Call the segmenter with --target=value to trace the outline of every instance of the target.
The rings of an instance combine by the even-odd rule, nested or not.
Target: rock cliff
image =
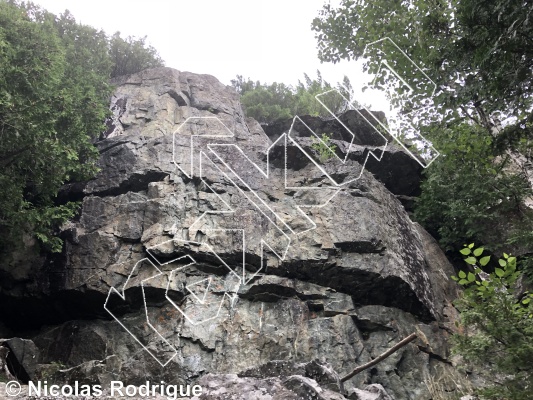
[[[404,206],[417,193],[421,167],[413,158],[370,126],[384,115],[353,111],[329,120],[307,117],[262,128],[255,120],[245,118],[236,92],[211,76],[159,68],[120,78],[110,106],[114,114],[96,145],[101,153],[99,175],[91,181],[66,185],[58,201],[78,200],[83,203],[79,215],[60,230],[66,246],[60,255],[44,256],[29,250],[4,261],[0,267],[0,337],[19,337],[35,356],[26,368],[26,379],[41,378],[102,384],[116,378],[139,386],[148,380],[187,384],[199,382],[207,389],[202,398],[297,399],[386,398],[407,399],[431,399],[431,384],[456,390],[448,342],[456,315],[450,302],[456,297],[452,268],[432,237],[411,220]],[[420,339],[341,385],[338,377],[369,361],[414,331]],[[317,159],[312,148],[312,132],[331,134],[337,156],[323,162]]]

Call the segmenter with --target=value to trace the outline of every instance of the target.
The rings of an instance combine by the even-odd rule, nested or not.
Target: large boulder
[[[40,354],[39,350],[31,340],[16,337],[9,339],[0,339],[0,374],[5,371],[5,375],[15,375],[20,379],[25,382],[38,378],[36,373],[40,359]]]
[[[431,398],[423,379],[439,370],[452,371],[447,340],[454,327],[452,267],[429,235],[411,219],[396,195],[416,195],[420,169],[402,150],[375,137],[375,129],[353,111],[342,117],[343,124],[313,121],[266,134],[257,122],[245,118],[236,92],[211,76],[159,68],[120,78],[112,102],[113,115],[104,134],[96,144],[101,153],[99,174],[92,181],[66,185],[59,199],[81,199],[81,213],[61,229],[66,243],[62,254],[28,263],[23,275],[15,275],[12,262],[0,267],[7,279],[0,282],[0,315],[10,330],[40,329],[33,339],[41,351],[42,366],[58,362],[65,367],[53,373],[58,379],[106,382],[111,376],[141,385],[148,378],[186,384],[200,380],[214,389],[230,383],[240,391],[258,386],[251,371],[273,362],[299,364],[317,360],[341,376],[375,357],[413,331],[421,338],[395,353],[385,361],[345,382],[347,392],[376,382],[400,399]],[[299,399],[314,391],[322,370],[311,377],[296,371],[272,378],[270,390],[293,391]],[[313,152],[309,130],[333,132],[339,157],[321,163]],[[344,125],[356,133],[353,147],[348,144]],[[367,160],[369,152],[385,152],[380,162]],[[319,395],[323,398],[344,398],[339,394]],[[333,391],[330,381],[321,391]]]

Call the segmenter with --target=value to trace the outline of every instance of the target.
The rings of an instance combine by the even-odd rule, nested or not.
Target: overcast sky
[[[230,84],[237,74],[267,83],[280,82],[293,85],[303,78],[303,73],[307,72],[311,78],[316,77],[316,70],[320,69],[324,79],[333,84],[342,80],[343,75],[348,75],[355,89],[360,89],[370,78],[362,74],[360,63],[321,64],[317,57],[316,40],[310,24],[326,0],[150,0],[32,0],[56,15],[68,9],[79,22],[103,29],[108,35],[120,30],[123,37],[130,35],[138,37],[147,36],[147,41],[157,49],[167,66],[184,71],[211,74],[225,84]],[[357,98],[360,102],[373,105],[373,109],[384,109],[381,97],[367,93],[358,93]],[[331,0],[332,4],[337,4],[339,0]]]

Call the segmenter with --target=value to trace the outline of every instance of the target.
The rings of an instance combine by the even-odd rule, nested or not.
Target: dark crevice
[[[311,295],[306,295],[297,291],[295,288],[272,283],[266,283],[264,284],[258,283],[249,288],[245,293],[240,294],[241,298],[259,302],[275,302],[281,299],[292,298],[297,298],[304,301],[322,299],[327,298],[327,296]],[[308,305],[311,304],[310,309],[320,310],[324,310],[323,304],[317,305],[309,301]]]
[[[334,245],[339,248],[344,252],[349,253],[375,253],[382,254],[386,249],[381,240],[371,240],[369,241],[359,241],[339,242],[335,242]]]
[[[180,92],[179,94],[176,90],[172,89],[167,92],[174,100],[175,100],[179,107],[180,106],[187,106],[189,105],[187,100],[184,98],[187,97],[184,93]]]
[[[212,348],[207,346],[201,339],[189,337],[182,335],[181,338],[182,340],[186,340],[194,344],[199,346],[202,351],[209,353],[216,351],[216,348]]]
[[[379,305],[397,308],[415,315],[423,322],[428,323],[434,321],[435,319],[428,307],[422,303],[409,284],[399,277],[395,276],[383,277],[376,273],[348,268],[336,268],[330,264],[313,264],[308,261],[284,264],[284,268],[268,270],[272,274],[308,282],[328,287],[351,296],[355,305],[359,306],[368,305]]]
[[[371,333],[381,331],[394,331],[395,329],[391,327],[372,321],[368,319],[361,319],[356,316],[352,315],[352,318],[357,327],[359,331],[361,331],[363,335],[368,337]]]
[[[26,332],[36,330],[46,325],[56,325],[74,319],[109,319],[110,317],[103,307],[107,297],[102,293],[94,291],[66,290],[51,295],[36,297],[16,297],[10,296],[0,293],[0,315],[2,315],[2,322],[15,333],[19,336],[24,337]]]
[[[143,171],[143,173],[133,173],[126,179],[121,181],[120,185],[118,187],[114,187],[104,190],[87,193],[85,190],[87,186],[88,182],[74,182],[63,185],[58,194],[55,200],[55,205],[62,205],[71,202],[75,202],[82,201],[86,196],[91,195],[102,197],[123,195],[129,192],[140,192],[147,191],[149,184],[153,182],[160,182],[170,175],[169,174],[161,171],[153,171]]]
[[[307,261],[301,262],[288,263],[279,268],[268,268],[268,274],[312,283],[350,295],[355,305],[359,306],[370,305],[379,305],[397,308],[415,315],[423,322],[428,323],[435,320],[430,310],[420,300],[409,284],[400,278],[395,276],[382,277],[378,274],[356,269],[335,267],[330,264],[313,264]],[[314,299],[297,292],[294,288],[273,284],[259,284],[240,296],[255,301],[263,301],[274,302],[282,298],[297,297],[305,301]],[[194,266],[201,272],[219,275],[224,275],[229,271],[221,265],[215,257],[207,254],[195,254],[194,257],[198,264]],[[162,254],[152,251],[158,262],[164,262],[189,253],[177,247],[176,251]],[[260,259],[257,255],[247,254],[248,259],[247,270],[253,272],[260,266]],[[227,254],[219,254],[229,265],[242,263],[242,259]]]
[[[213,107],[210,105],[202,103],[194,103],[190,105],[198,110],[207,111],[213,114],[218,115],[219,113],[229,114],[223,111]]]
[[[419,346],[417,346],[420,351],[425,353],[429,355],[429,357],[438,361],[441,362],[445,363],[449,365],[453,365],[453,363],[437,354],[433,353],[431,350],[426,347],[418,345]]]
[[[19,381],[26,384],[31,380],[23,365],[19,361],[10,347],[8,342],[1,345],[9,349],[7,356],[5,360],[7,367],[10,373]]]
[[[73,202],[82,201],[85,196],[84,190],[87,185],[87,182],[71,182],[63,185],[60,189],[57,196],[54,201],[55,205],[63,205],[69,202]]]
[[[100,154],[102,154],[118,146],[120,146],[128,143],[128,141],[122,139],[117,141],[107,140],[96,143]]]
[[[140,285],[125,290],[125,301],[118,294],[113,293],[109,296],[101,292],[90,290],[64,290],[47,296],[35,297],[13,297],[0,293],[0,315],[2,315],[2,322],[19,337],[25,337],[45,326],[59,325],[68,321],[77,320],[111,320],[112,316],[105,310],[104,305],[117,317],[130,313],[138,312],[146,306],[151,307],[160,307],[168,301],[165,296],[166,288],[159,288],[145,287],[144,294]],[[173,302],[179,303],[183,298],[184,294],[177,291],[172,291]],[[117,291],[121,294],[121,287],[116,287]]]
[[[293,298],[297,297],[297,291],[293,288],[272,284],[259,284],[252,287],[245,293],[241,294],[240,297],[251,301],[262,302],[275,302],[281,299],[286,298]]]
[[[145,307],[152,307],[161,308],[168,301],[166,297],[166,288],[144,287],[144,294],[140,285],[126,290],[124,295],[125,299],[124,300],[116,293],[109,296],[106,305],[107,309],[111,311],[117,317],[127,314],[137,312]],[[171,297],[175,303],[180,303],[183,299],[184,293],[174,290],[171,293]],[[99,306],[106,312],[108,318],[109,316],[103,307],[104,303]]]
[[[129,192],[138,192],[147,191],[149,183],[163,181],[170,174],[160,171],[153,170],[151,171],[143,171],[143,173],[133,173],[126,179],[122,181],[118,187],[109,188],[105,190],[93,192],[89,194],[101,197],[110,196],[117,196],[125,194]]]
[[[341,159],[345,157],[342,148],[347,149],[349,144],[353,145],[348,156],[348,160],[362,164],[367,160],[364,169],[371,173],[387,187],[393,194],[414,197],[419,196],[423,167],[416,160],[399,146],[395,145],[392,137],[385,138],[367,121],[372,121],[376,126],[378,120],[384,122],[386,117],[380,112],[373,112],[371,117],[366,111],[349,110],[339,116],[340,123],[335,119],[326,120],[320,117],[308,116],[302,116],[301,120],[306,124],[290,119],[282,120],[263,126],[266,135],[274,142],[283,134],[292,129],[291,137],[310,138],[313,132],[319,135],[326,133],[337,145],[337,152]],[[287,150],[291,169],[299,170],[310,162],[298,149],[290,149],[296,146],[288,146]],[[282,146],[276,146],[273,151],[279,160],[279,165],[284,159]],[[380,161],[368,156],[370,151],[377,155]],[[334,177],[338,180],[342,179],[344,174],[341,173]],[[382,150],[387,143],[387,148],[383,153]],[[406,201],[407,207],[410,208],[410,202]],[[345,127],[349,128],[350,132]]]
[[[225,276],[228,272],[228,268],[219,262],[219,257],[223,259],[228,265],[242,265],[242,255],[234,254],[225,254],[218,252],[217,256],[210,253],[199,253],[195,250],[196,246],[193,244],[189,244],[190,248],[185,247],[177,247],[171,250],[167,249],[163,251],[156,247],[151,249],[147,257],[162,265],[171,261],[187,255],[192,255],[195,261],[194,269],[202,273],[213,274],[219,276]],[[254,272],[258,270],[260,263],[260,257],[256,255],[250,255],[246,254],[247,259],[246,270]]]

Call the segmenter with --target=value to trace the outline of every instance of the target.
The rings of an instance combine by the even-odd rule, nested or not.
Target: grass
[[[432,397],[432,400],[459,400],[462,396],[473,395],[474,389],[472,384],[466,376],[460,374],[460,372],[455,371],[451,374],[448,368],[446,371],[443,366],[441,373],[430,375],[428,372],[424,373],[424,382],[428,390]],[[435,377],[437,375],[443,378],[437,380]]]

